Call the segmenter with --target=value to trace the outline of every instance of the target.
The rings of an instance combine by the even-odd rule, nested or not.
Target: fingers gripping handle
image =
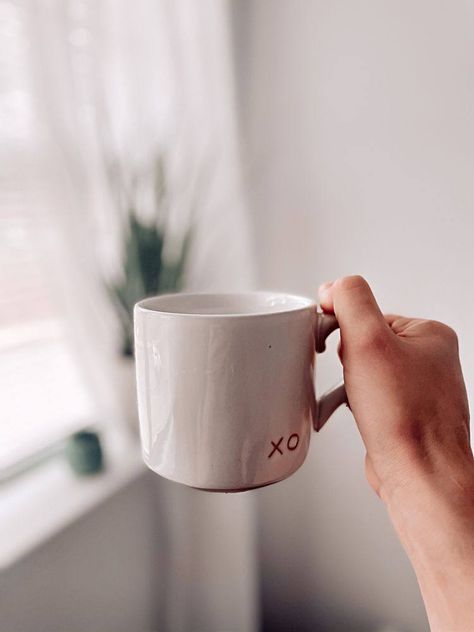
[[[317,432],[322,428],[336,409],[343,404],[348,403],[345,387],[343,381],[340,384],[323,394],[316,402],[316,411],[314,423],[314,428]],[[325,351],[327,337],[335,330],[339,327],[337,320],[334,315],[328,314],[318,313],[316,336],[316,352],[321,353]]]

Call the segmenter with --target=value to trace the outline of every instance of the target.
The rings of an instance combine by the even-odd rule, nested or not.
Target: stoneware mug
[[[287,478],[301,466],[307,454],[312,428],[319,430],[338,406],[347,401],[343,383],[315,400],[314,378],[315,353],[324,351],[326,337],[338,326],[335,317],[318,312],[315,302],[305,297],[269,292],[224,294],[174,294],[145,299],[135,306],[135,346],[141,443],[145,462],[151,469],[164,477],[189,486],[209,491],[236,492],[265,486]]]

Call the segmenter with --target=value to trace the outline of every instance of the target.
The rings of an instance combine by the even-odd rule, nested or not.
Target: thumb
[[[360,276],[349,276],[337,280],[333,283],[320,286],[320,303],[324,310],[333,312],[338,320],[344,344],[364,344],[382,335],[388,335],[390,330],[380,310],[373,294],[366,280]]]

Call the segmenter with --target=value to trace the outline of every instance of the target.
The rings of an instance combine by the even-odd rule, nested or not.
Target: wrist
[[[393,525],[412,564],[419,583],[430,623],[430,629],[434,632],[459,632],[474,628],[474,614],[471,605],[474,601],[474,478],[473,465],[460,468],[447,468],[442,474],[426,473],[415,478],[413,484],[394,488],[385,500]]]
[[[380,483],[380,496],[387,506],[397,507],[418,498],[444,498],[450,501],[462,503],[474,493],[474,459],[469,439],[469,423],[453,424],[434,420],[430,423],[419,426],[392,437],[384,450],[370,456]]]
[[[408,458],[400,465],[397,475],[388,476],[382,479],[381,490],[381,497],[389,511],[398,512],[415,505],[421,509],[435,506],[444,507],[455,512],[474,509],[474,461],[472,453],[465,451],[456,455],[443,453],[442,451],[438,454],[433,450],[421,458]]]
[[[454,529],[472,531],[474,523],[474,461],[469,443],[459,444],[449,449],[440,442],[430,444],[403,446],[397,454],[393,453],[378,461],[377,474],[380,482],[379,495],[386,506],[396,531],[411,558],[421,551],[435,550],[444,534],[448,540]],[[450,541],[444,550],[452,550],[454,543]],[[451,526],[449,530],[444,528],[448,522]]]
[[[452,528],[461,529],[465,526],[472,530],[474,522],[474,463],[461,467],[448,467],[441,472],[417,472],[413,474],[413,479],[397,486],[389,487],[387,491],[382,494],[382,498],[400,536],[412,539],[419,537],[421,545],[430,545],[430,534],[435,534],[439,524],[440,532],[450,536],[443,527],[448,520]]]

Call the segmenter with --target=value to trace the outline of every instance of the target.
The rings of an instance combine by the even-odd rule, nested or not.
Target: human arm
[[[341,328],[341,356],[348,399],[367,451],[366,472],[369,482],[385,504],[395,529],[411,561],[418,579],[432,632],[466,632],[474,629],[474,465],[469,436],[469,410],[458,353],[457,337],[449,327],[438,322],[394,316],[383,316],[367,283],[360,277],[347,277],[320,287],[320,302],[324,310],[336,314]]]

